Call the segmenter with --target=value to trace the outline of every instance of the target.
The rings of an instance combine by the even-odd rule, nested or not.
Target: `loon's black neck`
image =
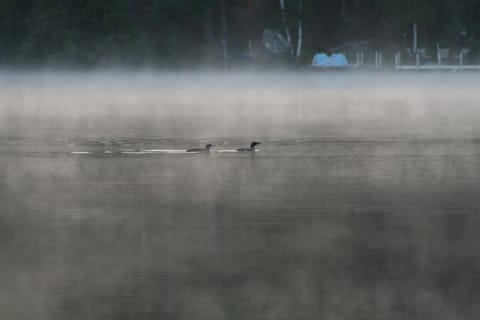
[[[255,150],[256,145],[260,144],[256,142],[252,142],[250,145],[250,149]]]

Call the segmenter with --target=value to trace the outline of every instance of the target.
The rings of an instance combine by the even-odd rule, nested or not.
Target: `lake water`
[[[50,72],[0,73],[0,319],[423,319],[477,319],[480,306],[480,75],[476,74],[370,74],[366,73],[316,74],[178,74],[109,71],[88,73]],[[229,152],[256,140],[262,142],[255,153]],[[202,146],[208,143],[215,144],[209,154],[182,152],[187,148]]]

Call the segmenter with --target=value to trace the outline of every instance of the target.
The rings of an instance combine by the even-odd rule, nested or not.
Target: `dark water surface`
[[[427,319],[477,319],[480,307],[480,141],[478,93],[474,91],[445,93],[450,100],[432,110],[431,98],[420,98],[389,96],[400,110],[355,112],[355,104],[341,92],[328,107],[303,97],[304,114],[298,114],[298,100],[292,105],[295,112],[252,122],[264,127],[245,130],[233,122],[234,116],[250,119],[234,105],[235,114],[225,113],[217,119],[218,131],[205,131],[204,118],[176,109],[148,118],[145,107],[129,120],[123,108],[118,119],[113,108],[111,121],[88,112],[46,117],[40,104],[54,101],[51,87],[36,96],[39,101],[35,111],[12,109],[30,99],[23,83],[3,97],[0,144],[0,319]],[[262,141],[257,153],[213,152],[206,154],[188,154],[174,151],[213,142],[215,152],[247,146],[252,139]],[[88,94],[82,99],[72,90],[76,105],[99,98]],[[267,102],[254,97],[246,109]],[[89,128],[77,134],[85,119],[90,119]],[[61,104],[73,103],[62,99],[56,110],[61,115]],[[225,133],[229,126],[238,134],[229,136]],[[114,130],[120,122],[130,129]],[[264,118],[272,110],[259,109]],[[374,94],[371,103],[384,99]]]

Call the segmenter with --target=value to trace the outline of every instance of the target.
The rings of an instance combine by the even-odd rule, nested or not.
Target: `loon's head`
[[[213,148],[213,145],[211,144],[206,144],[205,147],[205,149],[209,150],[212,146]]]
[[[260,144],[262,143],[258,142],[255,141],[251,143],[250,148],[255,148],[255,146]]]

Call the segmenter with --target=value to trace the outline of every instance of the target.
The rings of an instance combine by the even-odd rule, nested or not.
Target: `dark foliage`
[[[116,65],[144,65],[151,64],[161,66],[223,65],[223,39],[221,2],[225,1],[227,28],[226,33],[228,54],[234,58],[250,54],[262,58],[261,34],[265,27],[283,32],[279,0],[72,0],[67,1],[55,0],[32,1],[28,0],[0,0],[0,60],[3,64],[32,65],[71,65],[75,66]],[[433,51],[437,43],[453,50],[464,47],[471,47],[471,57],[478,53],[480,38],[480,0],[343,0],[327,1],[303,0],[303,10],[300,15],[298,8],[299,0],[286,0],[286,19],[292,35],[292,42],[296,45],[298,19],[303,21],[303,49],[301,59],[309,61],[312,53],[321,50],[381,50],[387,53],[412,47],[412,24],[417,23],[419,46]]]

